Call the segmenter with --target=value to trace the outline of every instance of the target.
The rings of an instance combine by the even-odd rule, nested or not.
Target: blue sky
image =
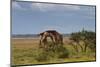
[[[77,32],[83,29],[83,28],[87,30],[94,31],[95,31],[95,7],[93,6],[87,6],[73,5],[69,5],[53,4],[42,3],[26,2],[14,2],[16,1],[12,2],[12,34],[37,34],[46,30],[52,30],[52,29],[56,30],[61,33],[68,33]]]

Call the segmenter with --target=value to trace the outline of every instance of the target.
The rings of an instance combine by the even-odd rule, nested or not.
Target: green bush
[[[43,61],[47,61],[48,59],[48,57],[47,52],[42,50],[43,51],[40,51],[36,54],[35,59],[36,60],[39,62]]]
[[[58,57],[59,58],[68,58],[69,56],[69,52],[65,47],[61,46],[57,47],[56,46],[55,53]]]
[[[93,51],[97,48],[95,47],[96,45],[96,33],[91,31],[88,31],[83,29],[82,31],[78,32],[72,33],[70,39],[73,40],[73,44],[72,44],[73,46],[76,42],[77,46],[79,46],[80,47],[82,52],[86,52],[86,51],[88,47]],[[77,49],[78,50],[78,48],[74,48]],[[77,51],[77,52],[78,52],[79,51]]]
[[[51,60],[52,59],[60,59],[58,58],[62,59],[60,58],[64,59],[62,58],[68,58],[69,56],[69,52],[65,47],[61,46],[55,46],[53,49],[53,47],[48,50],[46,48],[46,50],[43,48],[39,49],[37,52],[36,57],[35,55],[35,60],[39,61],[38,62]]]

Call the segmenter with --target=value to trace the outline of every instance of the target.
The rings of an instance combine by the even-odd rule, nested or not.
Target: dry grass
[[[20,48],[22,49],[23,48],[27,49],[30,48],[37,48],[39,43],[38,39],[12,39],[12,49],[13,47]]]
[[[92,54],[91,52],[84,54],[85,53],[76,54],[75,51],[72,46],[71,46],[67,43],[70,41],[69,38],[65,37],[67,38],[64,38],[64,47],[68,49],[70,53],[70,57],[69,58],[59,59],[55,58],[51,58],[51,60],[40,62],[39,62],[34,59],[36,56],[34,55],[38,54],[39,47],[38,49],[39,45],[39,39],[38,38],[34,39],[36,38],[32,39],[12,39],[12,65],[17,65],[32,64],[38,64],[53,63],[68,62],[72,62],[87,61],[95,61],[96,60],[95,57],[95,53],[93,52]]]

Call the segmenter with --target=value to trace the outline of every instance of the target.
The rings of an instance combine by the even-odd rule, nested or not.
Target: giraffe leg
[[[40,38],[39,44],[39,48],[42,48],[42,35]]]

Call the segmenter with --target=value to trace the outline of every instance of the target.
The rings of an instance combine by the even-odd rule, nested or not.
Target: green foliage
[[[21,65],[30,64],[39,64],[54,63],[68,62],[72,62],[87,61],[94,61],[96,60],[95,56],[96,56],[95,52],[96,42],[95,36],[95,32],[88,31],[82,30],[84,31],[73,33],[71,34],[71,38],[70,38],[72,40],[68,40],[70,39],[68,38],[64,37],[63,40],[64,38],[64,44],[62,45],[58,44],[60,45],[55,45],[51,43],[53,42],[49,42],[46,44],[46,48],[38,48],[38,40],[39,42],[38,38],[36,41],[36,39],[32,40],[34,39],[28,40],[30,39],[23,39],[21,42],[20,39],[15,41],[15,38],[14,41],[12,43],[13,47],[12,45],[13,49],[12,47],[12,65],[14,65],[14,66],[11,67],[15,67],[15,65]],[[86,52],[80,52],[83,51],[85,48],[84,47],[85,45],[87,49],[86,50]],[[67,42],[70,42],[74,45],[72,46],[70,46],[72,45]],[[76,50],[76,51],[72,48],[74,47]]]
[[[37,62],[47,61],[49,59],[47,53],[47,52],[42,50],[42,52],[40,49],[39,51],[34,58],[35,58],[35,60],[39,61]]]
[[[54,53],[59,56],[57,57],[59,58],[68,58],[69,57],[69,53],[68,49],[62,46],[58,47],[57,48],[56,46],[55,51]]]
[[[65,47],[61,46],[56,46],[54,47],[48,49],[50,50],[45,49],[47,48],[42,48],[38,50],[38,54],[35,56],[35,60],[37,60],[39,62],[43,61],[47,61],[53,59],[62,58],[60,59],[67,58],[68,58],[69,54],[69,52]]]
[[[95,51],[96,47],[96,33],[95,32],[87,31],[83,29],[81,32],[72,33],[71,36],[71,38],[70,39],[74,41],[74,45],[75,43],[79,46],[80,46],[82,51],[86,52],[88,46],[92,51]]]

